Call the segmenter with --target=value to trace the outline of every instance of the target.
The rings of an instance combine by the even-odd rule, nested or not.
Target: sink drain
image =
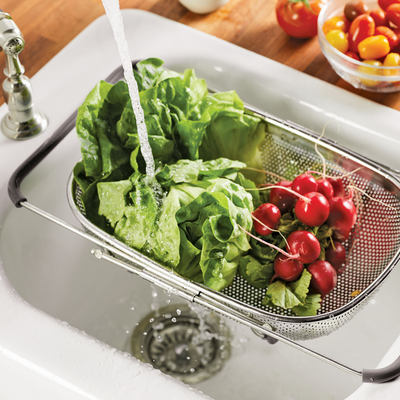
[[[223,366],[225,362],[230,356],[229,331],[224,322],[215,314],[204,309],[196,313],[186,305],[171,305],[155,311],[145,317],[138,325],[134,331],[131,340],[131,352],[133,356],[142,361],[152,364],[155,368],[184,382],[190,384],[198,383],[216,374]]]

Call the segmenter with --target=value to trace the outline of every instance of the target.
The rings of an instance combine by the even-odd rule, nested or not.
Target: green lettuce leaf
[[[124,215],[120,218],[115,227],[114,235],[118,239],[134,249],[141,250],[144,248],[148,241],[151,233],[154,228],[154,225],[159,212],[158,200],[155,192],[151,186],[147,184],[145,175],[136,175],[133,180],[134,190],[129,193],[132,204],[128,205],[124,208]],[[103,206],[100,203],[100,208]]]
[[[193,258],[198,258],[198,254],[194,254],[193,247],[201,250],[199,265],[202,273],[204,283],[209,287],[220,291],[232,282],[237,270],[241,256],[245,254],[250,248],[247,235],[237,226],[239,225],[248,231],[252,225],[251,213],[253,209],[251,197],[244,189],[227,179],[219,178],[212,181],[212,185],[189,204],[176,212],[176,219],[180,229],[192,246],[189,252],[193,257],[188,260],[193,263]],[[179,269],[186,269],[188,265],[179,265]]]
[[[190,279],[194,279],[199,273],[198,267],[195,264],[195,272],[192,271],[191,258],[196,256],[191,248],[191,244],[189,242],[186,247],[182,244],[181,235],[175,215],[180,208],[188,204],[200,195],[205,189],[197,186],[185,184],[172,186],[162,205],[161,213],[153,229],[153,233],[149,236],[149,245],[154,255],[154,257],[166,266],[175,270],[182,275]],[[186,261],[181,259],[186,256]],[[188,253],[183,252],[184,248]]]
[[[293,307],[292,311],[298,316],[311,316],[316,315],[317,311],[320,309],[321,305],[321,298],[320,294],[308,294],[305,300],[304,305],[300,305]]]
[[[105,216],[113,228],[114,228],[116,224],[124,215],[124,210],[127,205],[127,201],[126,196],[133,186],[129,179],[124,181],[98,183],[97,187],[98,189],[98,194],[100,202],[99,209],[99,214]]]
[[[150,58],[143,60],[136,64],[137,72],[134,70],[135,79],[138,85],[139,92],[148,89],[152,87],[156,84],[164,70],[163,70],[162,66],[164,62],[157,58]]]
[[[234,180],[234,182],[246,189],[253,189],[248,191],[251,195],[253,199],[253,201],[254,209],[258,208],[263,202],[260,196],[260,192],[257,190],[252,190],[257,188],[256,184],[251,180],[246,178],[243,174],[239,172]]]
[[[102,167],[101,151],[99,142],[94,131],[94,124],[98,116],[101,107],[112,85],[104,81],[100,81],[87,96],[83,104],[79,108],[76,123],[76,128],[81,148],[81,152],[86,175],[89,177],[97,178],[101,176],[103,168]]]
[[[235,92],[229,92],[224,94],[220,109],[216,112],[217,104],[212,104],[204,113],[212,114],[212,118],[206,129],[199,151],[199,157],[205,160],[215,159],[221,157],[229,158],[244,162],[249,167],[262,170],[262,165],[261,154],[259,147],[265,136],[265,124],[257,117],[251,115],[245,114],[243,104]],[[257,183],[263,182],[265,178],[264,174],[256,171],[247,170],[242,172],[246,177]],[[229,95],[230,93],[230,98],[229,105],[227,106]]]
[[[242,277],[245,278],[248,283],[257,288],[263,288],[267,287],[271,280],[274,274],[274,267],[273,262],[262,264],[255,258],[249,255],[240,258],[239,271]]]
[[[200,160],[193,161],[185,159],[180,160],[174,164],[170,165],[165,165],[161,171],[157,173],[156,178],[165,188],[174,184],[186,182],[193,182],[201,180],[208,180],[220,177],[236,178],[237,172],[246,165],[240,162],[222,158],[204,162]]]
[[[287,309],[292,309],[292,311],[298,315],[315,315],[320,306],[321,295],[309,294],[309,286],[311,279],[311,274],[305,269],[304,269],[300,278],[294,282],[285,282],[278,280],[269,285],[264,299],[262,303],[264,305],[275,306]]]

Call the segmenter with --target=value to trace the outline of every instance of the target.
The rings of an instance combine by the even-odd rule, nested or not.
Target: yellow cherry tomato
[[[396,53],[389,53],[385,58],[383,65],[385,67],[399,67],[400,65],[400,54]],[[395,69],[397,70],[383,70],[384,75],[387,76],[396,76],[400,75],[400,68]]]
[[[333,30],[340,30],[346,33],[347,32],[350,25],[350,23],[348,19],[344,16],[336,16],[329,19],[324,23],[323,28],[322,28],[325,35],[329,32]]]
[[[381,62],[377,60],[363,60],[363,64],[367,64],[364,66],[359,66],[358,69],[359,72],[368,75],[380,75],[380,73],[379,69],[372,67],[378,67],[383,66]],[[376,86],[379,82],[379,81],[371,79],[361,78],[358,79],[366,86]]]
[[[376,59],[384,57],[390,52],[390,45],[388,40],[385,36],[381,35],[372,36],[368,37],[363,40],[358,44],[358,48],[359,54],[362,59]]]
[[[349,43],[347,37],[347,36],[343,31],[339,30],[332,30],[327,33],[326,36],[327,41],[335,48],[341,52],[343,53],[347,52],[349,47]]]

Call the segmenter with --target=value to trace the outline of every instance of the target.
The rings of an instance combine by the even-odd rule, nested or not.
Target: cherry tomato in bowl
[[[324,6],[319,15],[318,22],[318,39],[322,52],[333,69],[341,78],[356,88],[379,93],[388,93],[400,91],[400,46],[400,27],[396,28],[392,21],[390,27],[380,25],[386,22],[382,19],[377,22],[371,16],[371,11],[360,15],[351,22],[347,34],[347,39],[349,43],[349,50],[345,52],[346,46],[338,46],[339,41],[334,41],[330,33],[333,17],[344,17],[344,8],[349,2],[358,0],[332,0]],[[377,10],[379,6],[377,0],[363,0],[367,5],[369,10]],[[344,44],[345,40],[336,30],[337,39],[341,39]],[[360,55],[359,43],[362,43]],[[386,13],[381,9],[385,17]],[[398,8],[393,6],[392,10]],[[400,0],[396,1],[400,4]]]
[[[327,3],[327,0],[278,0],[275,9],[278,23],[283,30],[289,35],[296,38],[310,38],[316,36],[318,32],[317,23],[319,14],[324,5]]]

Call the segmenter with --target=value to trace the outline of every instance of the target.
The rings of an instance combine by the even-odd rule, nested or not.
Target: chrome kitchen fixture
[[[22,34],[13,20],[7,13],[0,11],[0,47],[4,52],[6,59],[4,73],[7,77],[3,83],[2,87],[5,101],[8,105],[9,111],[4,117],[1,122],[1,130],[4,135],[11,139],[18,140],[24,140],[35,136],[44,131],[48,125],[48,121],[44,114],[35,108],[32,98],[32,87],[29,78],[22,74],[26,71],[21,63],[18,56],[24,48],[25,44]]]

